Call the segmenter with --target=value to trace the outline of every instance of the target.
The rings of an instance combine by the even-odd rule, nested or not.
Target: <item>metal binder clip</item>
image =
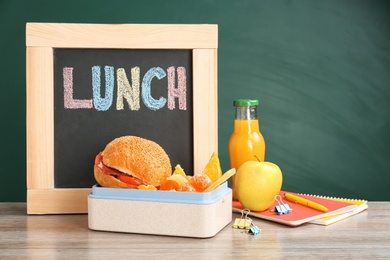
[[[258,235],[261,231],[261,229],[259,229],[256,225],[255,226],[252,222],[249,230],[248,233],[250,233],[254,235]]]
[[[246,209],[242,210],[241,211],[241,216],[240,218],[236,218],[234,224],[233,223],[233,228],[246,229],[246,230],[250,229],[252,222],[252,221],[249,217],[248,219],[248,215],[250,211]]]
[[[279,195],[277,195],[274,197],[278,204],[279,205],[275,207],[274,212],[278,214],[278,215],[287,214],[292,212],[292,210],[289,206],[289,205],[284,203],[281,196]]]

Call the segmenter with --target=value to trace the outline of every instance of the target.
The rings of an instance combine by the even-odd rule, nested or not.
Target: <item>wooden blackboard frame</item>
[[[63,188],[59,189],[54,187],[54,85],[53,48],[100,48],[143,49],[192,49],[193,69],[192,73],[193,105],[194,172],[199,172],[206,164],[213,152],[218,150],[217,60],[218,42],[218,26],[205,24],[199,25],[157,24],[80,24],[58,23],[26,23],[26,123],[27,183],[27,214],[64,214],[87,213],[88,209],[87,200],[87,195],[91,192],[91,188]]]

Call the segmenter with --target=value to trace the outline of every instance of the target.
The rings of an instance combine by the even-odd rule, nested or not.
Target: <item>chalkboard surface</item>
[[[189,173],[193,173],[192,90],[191,86],[192,78],[192,58],[190,50],[145,50],[123,49],[54,49],[54,146],[55,188],[89,188],[96,182],[91,171],[95,155],[102,151],[107,143],[117,137],[125,135],[134,135],[152,140],[161,145],[170,157],[172,166],[179,163]],[[175,91],[167,89],[169,84],[177,90],[181,87],[185,92],[176,91],[178,97],[174,98],[174,103],[170,105],[168,96]]]

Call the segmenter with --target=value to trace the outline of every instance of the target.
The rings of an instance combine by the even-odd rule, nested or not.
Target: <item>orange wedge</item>
[[[181,166],[180,164],[177,164],[175,167],[173,174],[179,174],[183,176],[184,177],[186,177],[186,174],[184,170]]]
[[[203,173],[207,175],[212,180],[210,181],[214,182],[222,176],[222,170],[220,165],[220,161],[218,156],[214,151],[209,161],[205,167],[203,171]]]

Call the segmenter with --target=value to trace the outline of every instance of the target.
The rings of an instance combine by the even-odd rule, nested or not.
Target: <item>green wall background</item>
[[[255,98],[259,100],[261,130],[267,142],[266,160],[279,164],[284,176],[283,189],[299,192],[374,200],[389,200],[390,170],[390,1],[368,0],[291,0],[261,1],[239,0],[157,1],[83,0],[54,1],[0,0],[1,102],[1,133],[0,201],[26,201],[25,74],[25,22],[114,23],[177,23],[202,24],[207,23],[219,25],[219,121],[219,154],[223,170],[229,169],[227,143],[233,127],[233,112],[232,101],[237,98]]]

